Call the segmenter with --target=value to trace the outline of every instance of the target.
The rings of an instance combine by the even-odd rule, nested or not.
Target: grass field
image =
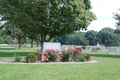
[[[82,51],[85,53],[89,53],[91,55],[91,59],[93,60],[97,60],[99,62],[95,63],[91,63],[77,64],[0,64],[0,80],[120,80],[120,55],[111,55],[107,55],[107,51],[100,51],[97,53],[93,53],[89,51]],[[0,61],[10,59],[14,59],[15,49],[0,49]],[[21,49],[23,50],[16,50],[17,54],[18,54],[23,57],[30,53],[34,53],[34,51],[38,48],[36,47],[33,48],[27,47],[23,48]],[[120,54],[120,50],[119,53]]]

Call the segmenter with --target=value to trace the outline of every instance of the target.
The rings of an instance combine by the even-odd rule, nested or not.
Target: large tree
[[[88,41],[89,39],[89,45],[96,45],[97,43],[96,39],[97,39],[99,38],[97,36],[98,32],[93,30],[90,30],[85,33],[85,37],[86,37]],[[96,38],[96,37],[97,37],[98,38]]]
[[[111,41],[113,35],[114,37],[114,29],[108,27],[104,27],[106,28],[101,29],[98,34],[99,35],[97,35],[99,39],[101,42],[100,43],[105,45],[106,46],[112,46]]]
[[[41,37],[41,43],[45,42],[46,41],[50,41],[53,37],[58,36],[59,36],[72,33],[81,29],[85,29],[86,30],[88,26],[91,22],[92,21],[96,19],[95,15],[93,13],[90,9],[91,9],[91,5],[90,0],[0,0],[0,13],[3,17],[2,18],[3,21],[8,21],[12,23],[13,24],[21,26],[19,27],[24,33],[29,34],[33,36],[35,34],[39,34]],[[9,20],[13,19],[12,20],[12,21]],[[49,39],[48,37],[49,35]]]

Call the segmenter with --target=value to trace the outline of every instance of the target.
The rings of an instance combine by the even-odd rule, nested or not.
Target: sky
[[[115,26],[117,21],[113,18],[113,13],[118,13],[119,15],[120,11],[117,9],[120,9],[120,0],[91,0],[92,10],[91,10],[95,15],[96,13],[97,19],[97,20],[91,22],[91,23],[88,27],[87,29],[90,30],[100,31],[102,29],[106,27],[109,27],[115,29],[117,28]]]

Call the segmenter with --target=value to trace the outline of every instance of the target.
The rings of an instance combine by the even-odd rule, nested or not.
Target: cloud
[[[96,14],[97,18],[97,20],[92,22],[90,26],[88,26],[88,30],[93,30],[98,31],[105,27],[109,27],[115,29],[116,29],[115,25],[117,24],[115,24],[116,22],[116,21],[113,17],[113,13],[117,13],[115,12],[120,13],[120,11],[117,9],[120,9],[120,4],[119,6],[120,0],[91,0],[92,7],[93,7],[92,11]]]

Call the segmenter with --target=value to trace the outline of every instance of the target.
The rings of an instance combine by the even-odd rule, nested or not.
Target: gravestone
[[[42,53],[43,53],[48,49],[59,50],[60,52],[60,48],[61,44],[59,43],[46,42],[43,42],[43,44]],[[44,61],[48,60],[45,56],[45,54],[38,54],[38,60],[40,60]]]
[[[101,46],[100,49],[103,51],[107,51],[106,47],[105,46]]]
[[[79,45],[75,46],[75,48],[81,48],[83,46],[77,46]]]
[[[86,47],[84,46],[82,46],[82,48],[84,51]]]
[[[112,47],[110,49],[109,47],[109,52],[106,54],[118,54],[117,49],[118,48]]]
[[[91,47],[86,47],[86,49],[84,50],[91,51],[92,50]]]
[[[120,50],[120,47],[118,47],[117,50]]]
[[[94,48],[96,47],[92,48],[92,51],[90,52],[98,52],[98,48]]]
[[[47,42],[43,42],[43,47],[42,52],[45,52],[46,48],[47,49],[59,50],[60,52],[60,48],[61,44],[59,43]]]

